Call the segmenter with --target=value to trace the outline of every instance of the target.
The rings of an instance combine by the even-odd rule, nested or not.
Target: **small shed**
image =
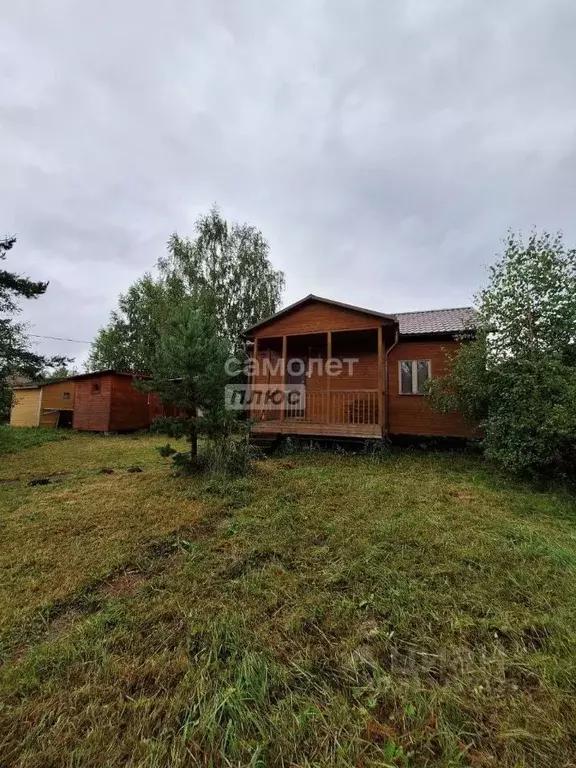
[[[164,412],[157,395],[144,393],[135,388],[135,381],[147,378],[146,376],[113,370],[107,370],[74,376],[75,386],[75,402],[73,424],[74,430],[87,431],[112,432],[131,431],[148,428],[154,419]]]
[[[75,383],[73,379],[66,379],[13,387],[13,403],[11,411],[10,425],[14,427],[71,427],[75,396]]]

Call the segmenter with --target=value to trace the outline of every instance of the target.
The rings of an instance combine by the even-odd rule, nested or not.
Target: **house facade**
[[[250,414],[254,434],[303,435],[323,437],[381,438],[390,435],[473,437],[475,432],[459,413],[439,414],[430,408],[425,392],[428,379],[446,375],[449,353],[459,348],[462,334],[474,332],[474,310],[470,307],[390,315],[310,295],[248,329],[245,336],[252,345],[253,369],[251,377]],[[276,397],[270,395],[276,391],[284,393]]]

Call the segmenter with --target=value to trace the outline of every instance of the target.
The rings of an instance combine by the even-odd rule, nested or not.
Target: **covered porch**
[[[382,437],[384,426],[384,355],[385,343],[383,327],[379,326],[366,329],[287,334],[280,336],[257,336],[254,340],[253,357],[256,364],[251,384],[255,394],[263,391],[287,393],[292,387],[302,393],[303,397],[296,397],[293,403],[287,396],[269,400],[253,398],[250,413],[253,432],[257,434],[284,434],[335,437],[374,438]]]

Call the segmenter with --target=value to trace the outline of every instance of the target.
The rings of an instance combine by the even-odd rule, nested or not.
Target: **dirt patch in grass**
[[[104,597],[129,597],[135,594],[135,593],[146,580],[146,574],[140,571],[124,571],[105,583],[98,593]]]

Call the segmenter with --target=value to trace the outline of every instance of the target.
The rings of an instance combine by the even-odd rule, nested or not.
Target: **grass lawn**
[[[0,425],[0,455],[10,453],[17,452],[34,446],[65,439],[69,437],[69,433],[62,430],[57,430],[49,428],[37,427],[12,429],[7,425]]]
[[[230,482],[175,479],[153,448],[166,440],[148,436],[108,438],[73,434],[68,439],[4,455],[0,460],[0,628],[2,663],[0,678],[0,765],[23,767],[311,766],[526,766],[558,768],[576,765],[576,500],[562,493],[542,493],[500,481],[469,456],[394,454],[384,460],[325,454],[305,454],[259,462],[250,477]],[[58,482],[30,488],[27,480],[50,475]],[[137,464],[144,472],[128,473]]]

